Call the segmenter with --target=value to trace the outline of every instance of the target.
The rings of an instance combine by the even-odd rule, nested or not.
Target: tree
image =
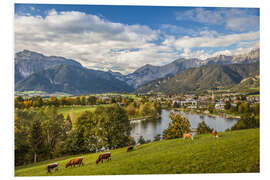
[[[171,112],[169,116],[172,121],[173,122],[169,122],[169,124],[168,128],[163,131],[163,139],[172,139],[182,137],[184,133],[186,133],[190,132],[191,125],[190,124],[189,120],[185,117],[181,115],[181,113],[176,114],[178,113]]]
[[[135,116],[136,110],[136,109],[133,103],[130,103],[127,107],[126,109],[127,111],[128,116],[131,117]]]
[[[44,137],[43,137],[41,124],[40,117],[40,113],[36,114],[35,118],[34,118],[30,132],[30,142],[34,155],[34,163],[38,162],[37,161],[38,154],[42,152],[44,148]]]
[[[205,134],[210,133],[214,130],[207,126],[207,125],[204,120],[198,124],[197,131],[198,134]]]
[[[81,103],[80,97],[76,97],[75,99],[75,103],[76,105],[80,105]]]
[[[87,97],[83,96],[80,98],[81,104],[82,105],[86,105],[87,103],[86,98]]]
[[[213,113],[215,109],[215,105],[214,104],[210,104],[208,107],[208,111],[211,113]]]
[[[94,119],[98,120],[97,121],[97,124],[96,133],[99,137],[99,143],[103,145],[105,146],[103,147],[110,149],[114,148],[123,147],[127,145],[129,141],[129,137],[131,129],[130,123],[127,115],[125,110],[119,106],[118,105],[114,105],[111,107],[98,107],[94,113]]]
[[[97,119],[94,118],[94,113],[93,113],[89,111],[85,111],[79,116],[76,123],[76,127],[73,132],[77,134],[73,140],[73,142],[77,147],[78,145],[79,151],[77,152],[94,152],[98,149],[97,145],[98,141],[98,135],[97,131],[99,128]],[[103,146],[99,147],[102,148],[102,147]]]
[[[144,138],[142,137],[144,136],[140,136],[139,140],[138,141],[139,144],[145,144],[146,142]]]
[[[243,115],[242,115],[240,120],[231,128],[231,130],[244,129],[255,128],[259,128],[260,124],[260,117],[258,116],[256,116],[250,113],[247,114]]]
[[[49,103],[48,101],[49,105],[57,107],[59,106],[59,103],[57,97],[53,96],[49,98]]]
[[[64,128],[63,126],[64,122],[64,118],[62,114],[58,115],[57,112],[56,108],[54,106],[50,107],[46,107],[44,113],[42,122],[42,126],[45,132],[44,132],[46,136],[46,141],[50,154],[51,159],[54,151],[55,147],[56,144],[59,139],[64,133]]]
[[[23,105],[24,99],[20,96],[19,96],[15,98],[15,108],[24,108],[24,103]]]
[[[139,110],[139,114],[143,116],[149,115],[151,111],[150,108],[150,104],[148,103],[144,104],[140,104]]]
[[[249,104],[245,102],[242,102],[242,103],[238,105],[238,113],[248,113],[249,111]]]
[[[91,105],[95,105],[96,103],[97,98],[94,96],[88,96],[87,100],[87,104]]]
[[[59,104],[63,106],[64,105],[69,105],[68,100],[65,96],[61,97],[59,100]]]
[[[107,149],[112,149],[129,145],[131,142],[130,137],[129,139],[131,129],[129,120],[125,110],[116,104],[111,107],[98,107],[94,112],[86,111],[81,114],[77,119],[75,128],[71,131],[72,137],[68,137],[68,142],[71,146],[75,145],[79,147],[78,152],[93,152],[98,151],[104,148]]]
[[[39,107],[43,106],[43,101],[41,97],[39,96],[35,97],[34,96],[32,106],[35,107]]]
[[[29,159],[33,157],[31,156],[30,158],[30,150],[31,146],[29,140],[29,132],[30,122],[32,119],[34,115],[35,114],[31,111],[22,110],[16,109],[15,114],[15,119],[14,117],[15,126],[14,124],[15,130],[15,165],[22,165],[32,161]]]

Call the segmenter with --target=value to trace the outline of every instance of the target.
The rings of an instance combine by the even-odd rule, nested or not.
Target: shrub
[[[208,127],[206,123],[204,122],[206,121],[203,121],[199,123],[197,129],[197,133],[200,134],[205,134],[210,133],[214,130],[212,128]]]

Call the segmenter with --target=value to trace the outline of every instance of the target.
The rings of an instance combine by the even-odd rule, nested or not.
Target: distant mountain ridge
[[[49,91],[58,90],[64,90],[63,92],[80,94],[78,93],[95,92],[111,92],[109,91],[129,92],[146,84],[161,78],[166,78],[171,77],[187,69],[197,67],[213,64],[245,64],[259,62],[260,56],[259,49],[255,49],[246,54],[235,56],[230,56],[220,55],[203,60],[193,58],[189,59],[181,58],[176,60],[171,63],[161,66],[155,66],[148,64],[141,67],[132,73],[125,75],[118,72],[106,71],[108,72],[91,70],[83,67],[80,63],[74,60],[56,56],[48,56],[35,52],[27,50],[22,51],[15,54],[15,88],[17,91],[36,90],[45,90]],[[87,86],[88,90],[84,87],[76,85],[76,82],[80,82],[79,78],[76,80],[66,71],[74,69],[76,67],[77,70],[73,77],[82,78],[86,84],[87,76],[89,75],[88,79],[90,83],[93,82],[97,83],[97,79],[99,78],[99,84],[104,84],[99,86]],[[60,74],[59,67],[66,70],[64,71],[65,76]],[[52,71],[52,74],[57,74],[57,77],[52,77],[47,74]],[[115,87],[107,81],[108,79],[117,84]],[[75,82],[66,82],[68,76]],[[105,87],[104,83],[113,87],[111,88]],[[65,81],[60,81],[59,77],[65,79]],[[89,80],[93,77],[96,77],[96,80]],[[104,88],[104,90],[96,88]],[[75,88],[83,88],[81,90]],[[124,87],[117,86],[119,85]]]
[[[259,62],[260,56],[260,49],[254,49],[256,50],[251,50],[249,53],[235,56],[230,56],[220,55],[203,60],[195,58],[188,59],[182,58],[176,60],[166,65],[160,66],[153,66],[148,64],[138,69],[132,73],[127,75],[126,77],[126,81],[127,83],[135,88],[137,88],[154,80],[157,79],[171,76],[191,67],[199,67],[204,65],[215,64],[245,64]]]
[[[43,70],[51,68],[57,65],[63,64],[76,66],[81,67],[83,66],[80,63],[76,61],[71,59],[67,59],[63,57],[53,56],[45,56],[42,54],[35,52],[27,50],[24,50],[24,51],[16,53],[15,56],[15,83],[22,79],[27,77],[34,73],[37,73],[43,71]]]
[[[241,83],[242,80],[248,77],[253,76],[259,75],[259,63],[254,63],[252,64],[232,64],[226,65],[212,64],[199,67],[195,68],[190,68],[183,71],[171,77],[163,78],[155,80],[147,84],[142,86],[136,90],[139,93],[156,92],[160,92],[169,94],[191,92],[207,90],[211,89],[230,88],[237,84]]]
[[[101,71],[87,69],[87,68],[72,65],[64,64],[60,64],[55,66],[37,73],[32,74],[26,78],[16,83],[15,88],[16,91],[30,91],[34,90],[36,91],[57,92],[61,92],[73,94],[77,95],[84,94],[93,94],[99,93],[118,92],[120,93],[125,92],[130,92],[134,90],[133,88],[129,86],[124,82],[117,79],[109,73]]]

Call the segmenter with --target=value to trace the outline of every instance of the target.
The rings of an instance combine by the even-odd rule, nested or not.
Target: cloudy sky
[[[127,74],[146,64],[159,65],[163,65],[169,63],[178,58],[196,58],[205,59],[219,54],[232,55],[244,53],[259,47],[259,8],[200,8],[182,7],[126,6],[103,6],[69,5],[15,4],[15,51],[17,52],[25,49],[35,51],[47,55],[52,55],[61,56],[79,61],[83,65],[89,68],[95,69],[116,71]]]

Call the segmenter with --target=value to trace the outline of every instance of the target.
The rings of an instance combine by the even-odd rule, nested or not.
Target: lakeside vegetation
[[[259,172],[260,168],[259,163],[260,156],[259,149],[259,129],[249,129],[247,130],[241,130],[219,133],[220,138],[214,138],[209,134],[196,136],[193,141],[180,138],[169,140],[156,141],[142,145],[129,153],[126,152],[126,147],[109,151],[112,153],[112,159],[110,162],[106,162],[96,165],[95,162],[100,153],[78,154],[75,156],[68,156],[57,159],[50,160],[24,166],[18,166],[15,170],[15,176],[59,176],[82,175],[100,175],[133,174],[169,174],[192,173],[216,173]],[[73,157],[77,157],[78,156],[84,156],[84,166],[70,169],[71,168],[65,169],[64,166],[67,161]],[[44,167],[49,163],[53,163],[58,161],[59,165],[59,171],[47,174]]]

